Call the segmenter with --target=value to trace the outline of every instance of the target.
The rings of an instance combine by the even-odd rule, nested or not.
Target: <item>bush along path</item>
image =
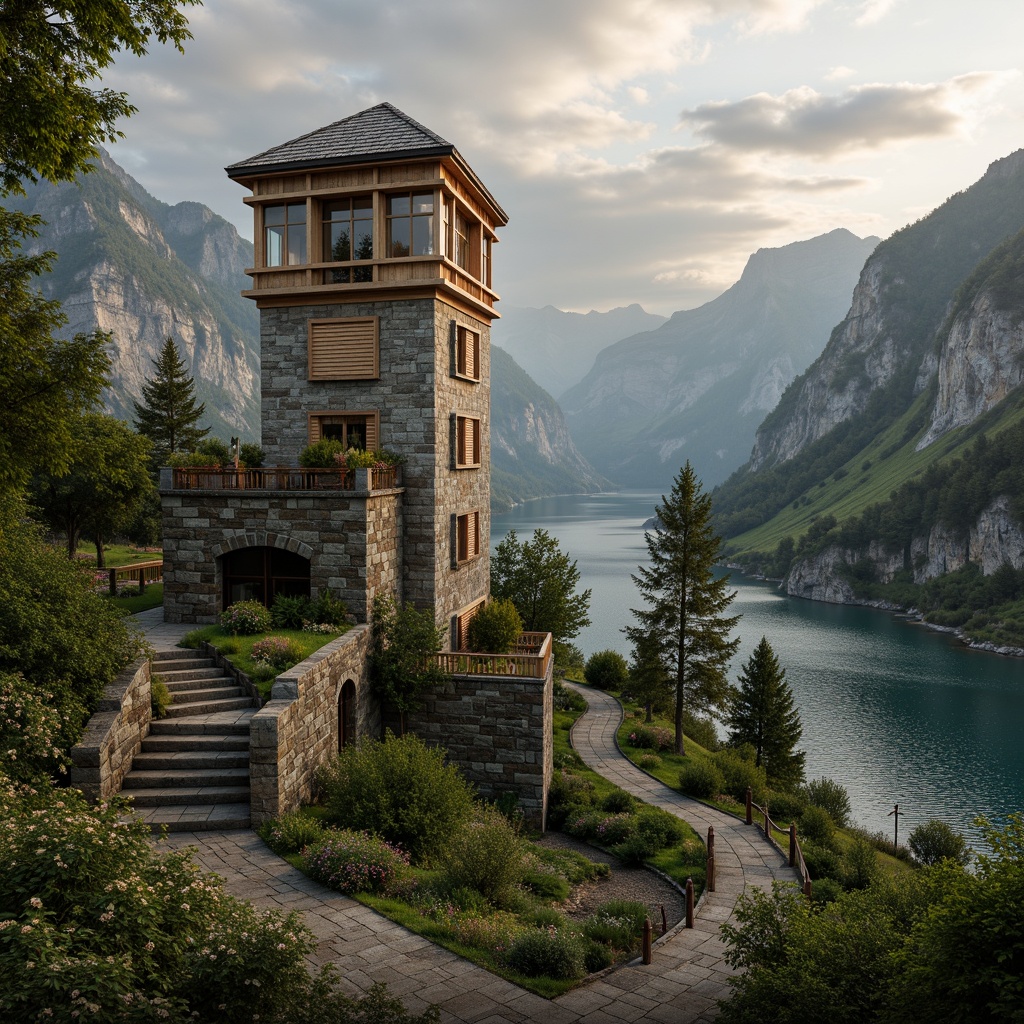
[[[334,963],[348,991],[362,994],[381,981],[415,1014],[436,1003],[441,1009],[441,1020],[450,1024],[540,1022],[547,1024],[621,1024],[626,1021],[669,1024],[702,1024],[714,1018],[718,1001],[728,997],[731,969],[724,961],[725,946],[719,936],[720,924],[732,918],[735,899],[748,887],[768,888],[773,880],[797,881],[782,855],[757,832],[737,819],[675,793],[634,766],[616,749],[615,734],[622,712],[618,703],[604,692],[581,688],[591,708],[577,723],[573,735],[575,748],[589,765],[627,791],[684,819],[705,835],[710,824],[716,828],[717,891],[702,898],[693,930],[679,926],[655,944],[652,964],[632,963],[549,1001],[496,976],[388,920],[368,908],[313,881],[273,853],[253,832],[176,833],[163,841],[170,846],[197,845],[196,862],[224,878],[226,890],[269,908],[300,911],[320,942],[311,959],[314,964]]]

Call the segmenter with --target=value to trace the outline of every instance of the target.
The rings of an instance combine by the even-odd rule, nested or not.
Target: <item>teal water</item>
[[[733,680],[763,634],[767,636],[785,669],[802,717],[808,777],[830,776],[847,786],[857,824],[892,835],[893,819],[887,815],[899,802],[901,839],[919,822],[940,817],[970,837],[978,836],[973,820],[980,813],[994,818],[1024,808],[1024,660],[970,651],[948,637],[881,611],[789,599],[773,584],[732,574],[740,647],[730,669]],[[540,526],[559,539],[562,549],[578,562],[582,588],[592,588],[591,624],[577,640],[586,655],[607,648],[630,654],[622,629],[631,620],[630,608],[638,606],[638,594],[630,575],[647,556],[642,523],[651,516],[660,494],[630,493],[535,500],[492,520],[492,542],[496,544],[512,527],[524,538]]]

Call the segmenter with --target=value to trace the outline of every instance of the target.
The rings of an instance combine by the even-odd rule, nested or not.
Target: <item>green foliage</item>
[[[846,851],[843,860],[843,884],[848,889],[865,889],[879,878],[878,860],[874,847],[864,839],[858,837]]]
[[[491,559],[491,592],[493,597],[511,600],[517,608],[526,631],[546,631],[552,634],[556,658],[561,663],[560,651],[576,637],[582,628],[590,624],[589,611],[591,591],[575,592],[581,575],[574,561],[561,551],[558,541],[542,529],[536,529],[530,541],[520,542],[515,531],[510,531],[497,547]]]
[[[468,634],[469,650],[477,652],[504,654],[511,652],[523,630],[522,620],[513,602],[509,600],[498,598],[490,601],[475,614],[469,623]]]
[[[585,711],[587,707],[586,699],[576,691],[564,685],[561,680],[555,679],[553,686],[553,703],[555,710],[579,712]]]
[[[528,932],[516,938],[504,957],[510,969],[527,977],[549,976],[553,978],[570,980],[582,977],[585,972],[585,947],[579,935],[565,930],[554,929]]]
[[[205,414],[204,403],[196,404],[195,383],[179,353],[174,339],[168,336],[158,357],[152,360],[155,374],[142,385],[142,402],[134,402],[136,429],[152,441],[152,461],[155,467],[167,465],[171,456],[195,451],[210,430],[198,427],[198,422]],[[226,458],[217,462],[224,465]]]
[[[103,541],[128,524],[137,514],[153,488],[147,469],[150,443],[120,421],[101,414],[91,413],[83,416],[74,426],[73,460],[67,472],[55,477],[47,472],[37,474],[31,482],[30,499],[41,520],[52,530],[66,534],[68,557],[75,557],[81,534],[86,533],[96,541],[98,567],[103,568]]]
[[[405,853],[381,839],[365,832],[343,829],[323,833],[320,839],[308,844],[303,854],[303,862],[310,877],[343,894],[387,892],[399,877],[408,860]]]
[[[343,457],[346,450],[344,445],[341,441],[331,438],[323,438],[309,445],[300,452],[298,459],[299,465],[306,468],[337,468],[339,464],[339,457]]]
[[[220,623],[223,629],[234,635],[256,635],[267,632],[271,625],[271,613],[261,602],[254,600],[247,600],[234,603],[222,612],[220,619]]]
[[[75,448],[75,427],[81,415],[95,406],[108,380],[110,362],[105,350],[110,336],[98,331],[90,335],[76,334],[72,340],[55,339],[52,335],[68,322],[57,302],[43,299],[33,279],[48,272],[55,254],[24,255],[20,250],[25,240],[37,235],[38,219],[0,209],[0,395],[0,489],[22,489],[34,472],[62,474],[70,468]],[[5,127],[0,129],[0,151],[4,150],[8,133]],[[8,84],[0,74],[0,97],[6,94]],[[10,170],[5,166],[0,176],[6,179]],[[0,53],[0,67],[8,63]],[[14,48],[7,46],[3,52],[11,54]]]
[[[734,691],[727,720],[730,730],[730,742],[734,745],[751,744],[755,751],[755,765],[764,767],[770,784],[774,786],[791,786],[803,780],[804,752],[794,750],[803,733],[799,713],[795,706],[792,692],[785,680],[785,674],[767,638],[763,637],[741,670],[738,688]]]
[[[92,573],[44,543],[37,528],[27,520],[24,504],[15,496],[0,496],[0,643],[0,671],[21,673],[30,683],[53,693],[57,706],[72,715],[71,742],[78,737],[86,713],[94,708],[105,686],[135,657],[139,647],[139,633],[101,596],[93,591]]]
[[[157,719],[164,718],[172,702],[172,696],[166,684],[159,675],[154,675],[151,680],[151,712],[153,717]]]
[[[807,806],[807,802],[799,793],[773,790],[767,796],[770,815],[773,820],[780,823],[789,823],[800,818]]]
[[[661,765],[662,759],[657,755],[648,753],[640,756],[637,762],[638,766],[647,771],[651,771]]]
[[[684,734],[705,749],[712,752],[720,748],[720,743],[714,722],[710,718],[694,715],[689,712],[684,712],[683,718]]]
[[[656,644],[657,659],[672,678],[675,692],[675,753],[684,754],[683,710],[719,712],[725,706],[730,690],[725,671],[739,641],[728,637],[739,618],[724,615],[735,594],[728,591],[728,577],[715,578],[714,569],[719,556],[720,539],[711,531],[711,498],[704,493],[688,461],[676,478],[670,495],[656,509],[656,528],[645,535],[651,564],[639,567],[633,578],[648,609],[633,610],[638,625],[627,627],[625,632],[636,650],[646,644]]]
[[[648,916],[647,908],[642,902],[623,900],[612,900],[600,905],[584,924],[584,934],[591,939],[621,950],[631,950],[637,946],[642,935],[645,921]]]
[[[851,812],[851,807],[848,793],[842,785],[834,780],[824,777],[809,782],[802,788],[801,793],[810,804],[826,811],[835,825],[840,828],[846,827],[849,823]]]
[[[754,764],[754,750],[748,745],[738,748],[724,748],[713,755],[715,763],[724,776],[724,792],[740,802],[745,802],[747,788],[751,789],[753,800],[760,804],[764,803],[768,789],[765,769]]]
[[[570,884],[565,878],[551,871],[536,869],[527,869],[523,875],[522,882],[528,888],[540,899],[551,902],[562,902],[570,895]]]
[[[646,709],[646,721],[651,722],[655,714],[665,713],[673,707],[674,689],[673,678],[666,666],[658,638],[654,633],[641,632],[632,637],[632,660],[629,666],[629,679],[626,688],[630,697]]]
[[[440,867],[445,883],[453,887],[466,887],[475,890],[496,907],[507,907],[513,903],[517,887],[524,877],[524,847],[517,828],[496,809],[480,806],[470,821],[464,823],[451,839],[440,859]]]
[[[691,758],[681,770],[679,779],[680,787],[683,793],[701,799],[710,799],[716,797],[725,790],[725,778],[722,772],[713,761],[701,758]]]
[[[348,614],[347,606],[344,601],[336,597],[330,589],[325,587],[321,589],[317,597],[311,600],[309,606],[309,614],[311,622],[344,628]]]
[[[324,827],[320,819],[298,812],[292,812],[261,824],[257,830],[259,835],[276,854],[283,855],[301,852],[306,846],[319,842],[324,836]]]
[[[72,744],[78,725],[77,717],[56,705],[53,695],[32,685],[18,673],[0,672],[0,787],[10,781],[28,785],[38,780],[51,778],[66,771],[68,761],[66,752]]]
[[[472,790],[454,766],[445,764],[445,752],[439,748],[429,748],[415,735],[396,738],[389,734],[383,742],[366,741],[359,747],[348,747],[320,770],[319,780],[324,792],[324,801],[332,821],[346,827],[373,832],[406,850],[415,863],[428,862],[438,857],[458,827],[470,819],[473,806]]]
[[[302,629],[303,621],[309,619],[310,599],[304,595],[292,595],[282,592],[275,595],[270,611],[271,624],[274,628],[287,629]]]
[[[828,811],[813,804],[807,807],[801,817],[799,828],[800,835],[825,848],[833,848],[835,840],[835,824]]]
[[[615,813],[631,813],[636,810],[637,802],[633,796],[625,791],[620,789],[614,789],[602,799],[601,804],[602,809]]]
[[[948,858],[961,866],[965,866],[971,861],[971,852],[963,837],[956,832],[944,821],[932,819],[915,827],[908,838],[909,847],[917,861],[926,865],[934,865]]]
[[[278,671],[282,671],[293,666],[303,659],[303,652],[292,638],[270,636],[253,644],[250,654],[253,661],[260,664],[268,665]]]
[[[259,468],[263,466],[266,456],[265,450],[257,444],[252,442],[241,443],[239,450],[239,458],[241,463],[247,468]]]
[[[591,685],[604,690],[621,690],[629,678],[629,670],[625,659],[617,651],[607,649],[593,653],[587,660],[584,671],[584,679]]]
[[[628,740],[629,744],[638,749],[653,750],[657,751],[670,749],[673,741],[671,733],[667,729],[651,726],[638,726],[629,733]]]
[[[206,437],[198,442],[193,449],[196,453],[209,459],[211,465],[226,466],[233,464],[234,455],[230,446],[219,437]]]

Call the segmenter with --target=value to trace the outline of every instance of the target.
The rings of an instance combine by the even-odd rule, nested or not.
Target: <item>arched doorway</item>
[[[278,593],[310,596],[310,561],[303,556],[280,548],[265,546],[251,546],[232,551],[222,556],[223,599],[225,607],[242,600],[258,600],[269,607]]]
[[[338,700],[338,735],[339,751],[346,746],[355,742],[356,736],[356,688],[353,680],[346,680],[341,689]]]

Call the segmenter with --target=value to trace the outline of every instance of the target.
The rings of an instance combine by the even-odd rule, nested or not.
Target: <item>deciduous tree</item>
[[[211,430],[198,427],[198,422],[205,413],[205,404],[196,402],[194,381],[178,351],[173,338],[167,337],[158,358],[152,360],[156,374],[143,385],[142,394],[143,401],[134,403],[137,430],[153,443],[153,461],[156,466],[165,466],[170,456],[177,453],[193,451]]]
[[[561,664],[565,653],[582,628],[590,624],[589,609],[591,590],[577,592],[580,574],[575,561],[561,550],[558,541],[542,529],[536,529],[531,540],[520,542],[515,531],[510,531],[498,546],[491,560],[491,592],[494,597],[509,599],[514,603],[522,619],[524,630],[551,632],[555,647],[556,660]]]
[[[68,558],[75,557],[80,536],[85,532],[96,544],[98,567],[103,568],[103,543],[116,531],[127,524],[139,511],[152,487],[147,467],[150,445],[147,439],[134,432],[121,421],[105,415],[92,413],[83,416],[76,427],[72,466],[65,475],[41,474],[33,478],[31,500],[44,522],[52,529],[66,534]]]
[[[802,782],[805,753],[794,749],[803,734],[799,713],[795,706],[792,692],[785,680],[785,672],[767,639],[763,637],[741,670],[738,687],[733,695],[727,723],[730,729],[730,742],[735,745],[749,744],[755,749],[755,766],[764,766],[771,786],[790,787]]]
[[[670,494],[656,510],[656,527],[645,535],[651,564],[639,567],[633,579],[649,608],[632,610],[638,624],[625,629],[633,645],[649,641],[656,649],[656,656],[672,678],[675,691],[675,752],[684,753],[683,710],[720,715],[731,693],[725,671],[739,641],[728,637],[739,617],[724,614],[736,593],[728,591],[728,577],[716,577],[714,571],[721,540],[711,529],[711,498],[705,494],[689,462],[678,473]]]

